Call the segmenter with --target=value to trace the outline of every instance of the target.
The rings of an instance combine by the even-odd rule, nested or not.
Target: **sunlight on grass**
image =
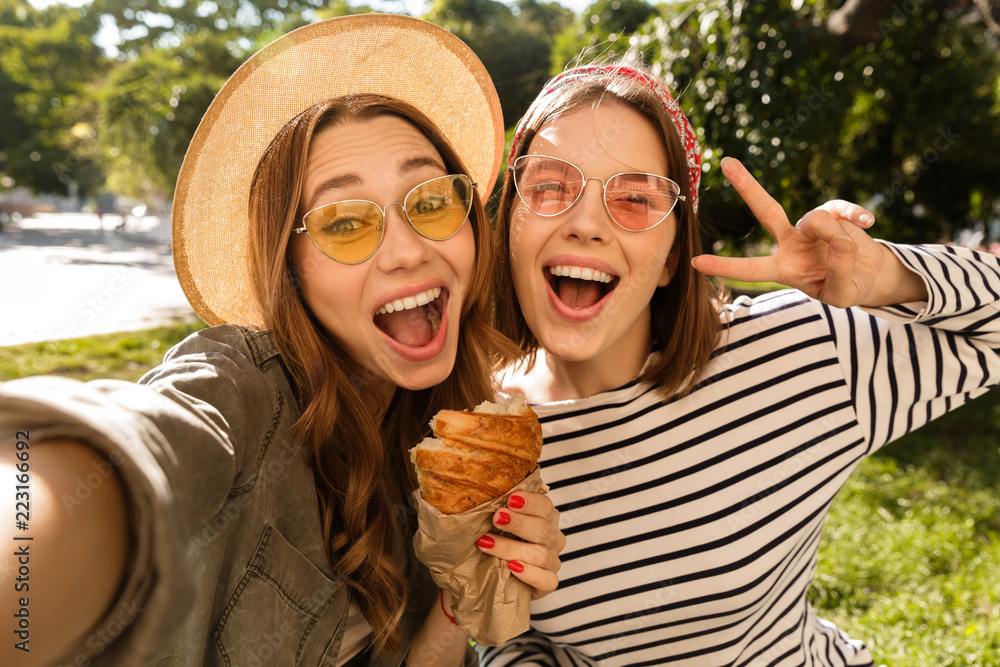
[[[101,378],[136,380],[149,369],[159,364],[167,350],[197,329],[204,328],[204,323],[179,323],[146,330],[103,335],[74,339],[40,342],[0,348],[0,380],[7,380],[28,376],[51,374],[86,380]]]
[[[977,666],[1000,665],[1000,518],[1000,392],[995,391],[893,444],[861,464],[834,502],[821,543],[819,571],[811,593],[817,614],[835,623],[854,638],[866,640],[878,664],[902,667],[912,665]]]

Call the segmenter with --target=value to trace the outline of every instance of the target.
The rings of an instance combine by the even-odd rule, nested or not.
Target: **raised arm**
[[[695,258],[692,266],[701,273],[750,282],[775,282],[794,288],[829,305],[842,308],[851,306],[878,307],[926,300],[928,295],[923,279],[904,265],[891,250],[870,238],[863,228],[870,226],[875,219],[862,207],[840,200],[830,202],[806,214],[795,226],[791,225],[783,209],[760,185],[738,160],[727,158],[722,163],[723,173],[777,243],[777,251],[769,257],[733,258],[704,255]]]
[[[0,484],[4,507],[4,540],[0,555],[0,574],[4,590],[0,600],[0,615],[5,621],[4,634],[9,638],[0,645],[0,663],[7,665],[49,665],[78,645],[82,645],[113,604],[124,576],[129,547],[127,515],[122,485],[111,464],[85,442],[68,438],[32,442],[30,433],[0,450]],[[17,511],[24,511],[20,524],[15,520]]]

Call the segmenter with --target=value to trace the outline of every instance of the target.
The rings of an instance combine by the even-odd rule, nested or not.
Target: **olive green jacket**
[[[104,453],[109,461],[79,480],[75,492],[62,498],[68,512],[81,505],[115,467],[127,489],[132,531],[131,565],[118,600],[100,626],[61,664],[207,666],[334,666],[340,649],[350,602],[347,586],[331,572],[325,554],[314,476],[290,430],[301,413],[270,332],[222,325],[197,332],[169,352],[162,365],[147,373],[138,384],[107,380],[82,383],[50,376],[0,383],[0,437],[12,444],[17,430],[30,431],[31,443],[56,435],[82,437]],[[436,601],[437,588],[409,548],[410,611],[406,614],[402,651],[398,654],[368,653],[356,662],[380,667],[401,665],[412,638]],[[466,664],[476,664],[475,654],[470,649]]]

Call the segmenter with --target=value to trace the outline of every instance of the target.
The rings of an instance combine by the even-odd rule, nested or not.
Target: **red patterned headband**
[[[588,80],[613,77],[620,77],[637,80],[656,95],[670,115],[684,149],[689,173],[691,203],[696,214],[698,210],[698,194],[701,177],[701,149],[694,128],[673,97],[663,85],[649,75],[631,67],[618,65],[602,66],[589,65],[566,70],[549,81],[533,102],[519,123],[513,138],[513,144],[508,162],[513,158],[514,151],[518,145],[524,130],[529,124],[535,121],[542,101],[565,86]]]

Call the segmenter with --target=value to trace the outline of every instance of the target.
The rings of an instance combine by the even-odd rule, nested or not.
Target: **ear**
[[[664,287],[670,282],[676,272],[679,260],[680,251],[675,243],[666,260],[665,265],[657,284],[658,287]]]

